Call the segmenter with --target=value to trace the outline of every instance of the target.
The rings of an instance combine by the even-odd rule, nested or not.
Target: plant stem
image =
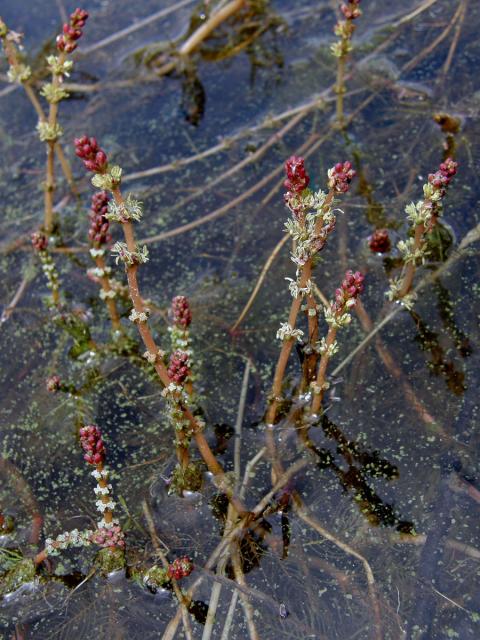
[[[412,287],[416,268],[415,260],[413,260],[407,264],[404,275],[402,285],[398,294],[397,299],[400,299],[409,293]],[[415,226],[415,231],[413,251],[414,253],[420,249],[423,243],[423,236],[425,232],[425,225],[422,223]]]
[[[54,223],[54,214],[53,205],[55,186],[55,169],[54,165],[55,151],[57,144],[57,140],[47,140],[47,158],[44,201],[44,231],[48,234],[52,234]],[[51,102],[49,107],[48,122],[49,126],[53,129],[57,125],[58,106],[58,102]],[[63,75],[56,73],[52,73],[52,84],[54,89],[58,89],[63,80]],[[61,66],[66,60],[66,53],[61,51],[58,58]]]
[[[320,408],[323,397],[326,378],[326,373],[330,357],[328,354],[328,349],[335,341],[337,331],[337,327],[331,326],[329,329],[326,340],[326,349],[322,355],[321,358],[316,380],[316,385],[319,389],[318,393],[314,393],[311,408],[311,415],[317,414]]]
[[[337,124],[340,128],[344,128],[345,124],[344,109],[344,95],[346,91],[345,84],[345,68],[346,56],[343,55],[338,58],[337,73],[335,91],[337,97],[336,100],[336,118]]]

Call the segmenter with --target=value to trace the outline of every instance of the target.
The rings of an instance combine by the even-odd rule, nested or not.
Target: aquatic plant
[[[275,422],[279,405],[282,401],[281,391],[287,363],[295,341],[300,340],[304,334],[303,330],[296,328],[297,317],[305,300],[308,323],[308,355],[313,355],[313,360],[310,364],[309,383],[314,371],[318,354],[318,310],[312,289],[311,278],[314,258],[324,247],[330,234],[335,228],[334,195],[347,192],[355,173],[350,162],[338,163],[328,171],[328,194],[321,190],[314,192],[308,189],[310,179],[305,169],[303,158],[292,156],[285,164],[287,176],[284,185],[287,191],[283,198],[293,217],[287,221],[286,228],[295,243],[291,258],[296,266],[296,279],[287,278],[290,292],[293,298],[287,322],[282,323],[277,333],[277,338],[283,342],[275,371],[270,403],[266,416],[266,423],[272,426]]]
[[[423,185],[423,198],[415,203],[409,203],[404,210],[411,225],[411,235],[405,240],[401,240],[397,246],[401,253],[404,267],[402,274],[397,278],[391,280],[390,287],[386,295],[390,301],[401,300],[404,305],[411,308],[416,298],[415,293],[411,292],[417,264],[425,262],[428,252],[428,235],[436,225],[442,209],[442,202],[447,192],[447,188],[457,171],[457,164],[452,158],[447,158],[439,167],[436,172],[428,175],[428,182]]]
[[[334,28],[335,35],[339,38],[338,41],[331,45],[331,52],[337,59],[337,73],[335,91],[337,95],[336,108],[336,121],[338,126],[342,128],[345,126],[344,103],[344,94],[346,93],[345,78],[346,63],[349,55],[353,48],[351,42],[355,27],[354,22],[362,13],[359,7],[360,0],[350,0],[340,5],[340,10],[343,15],[343,19],[338,20]]]
[[[67,197],[57,205],[64,207],[63,247],[44,229],[33,235],[34,258],[41,262],[53,300],[53,313],[17,303],[26,289],[36,302],[43,293],[26,268],[21,285],[0,317],[1,326],[18,311],[15,336],[22,336],[22,320],[30,313],[43,327],[26,326],[22,358],[6,367],[10,392],[19,397],[3,446],[0,470],[13,485],[11,493],[0,491],[0,595],[22,588],[22,607],[13,616],[16,634],[49,631],[56,597],[81,609],[64,617],[62,634],[101,617],[97,635],[121,634],[144,635],[144,628],[130,629],[154,611],[155,634],[171,640],[179,633],[192,640],[202,624],[202,640],[210,640],[224,621],[222,638],[328,635],[329,617],[344,624],[333,632],[348,637],[346,617],[375,640],[396,635],[414,627],[410,565],[416,552],[399,554],[399,575],[381,573],[380,564],[399,543],[424,553],[444,547],[478,560],[478,550],[464,541],[447,539],[449,519],[431,533],[415,509],[415,484],[408,486],[408,502],[400,503],[380,484],[402,477],[405,437],[415,427],[414,446],[440,477],[439,513],[450,515],[451,491],[476,496],[466,450],[469,382],[460,359],[470,357],[469,326],[456,325],[454,299],[439,278],[462,254],[470,239],[445,258],[435,246],[443,197],[458,167],[448,155],[425,185],[423,200],[406,208],[411,225],[404,240],[386,256],[401,230],[394,203],[378,204],[379,173],[398,201],[407,199],[424,159],[408,155],[405,171],[400,172],[401,136],[397,155],[368,163],[368,143],[354,151],[327,119],[323,133],[317,113],[336,101],[338,126],[359,122],[358,140],[369,121],[359,115],[375,91],[347,118],[342,109],[354,21],[359,14],[359,1],[342,4],[343,20],[336,25],[337,86],[247,129],[236,122],[234,135],[188,157],[126,175],[94,137],[78,137],[75,151],[93,177],[94,193],[89,217],[74,215]],[[197,73],[188,53],[201,48],[215,56],[213,28],[224,42],[234,26],[240,43],[255,58],[255,24],[241,22],[265,2],[219,2],[200,8],[184,46],[173,44],[162,53],[158,75],[175,72],[168,82]],[[252,226],[249,206],[228,226],[215,225],[189,245],[164,244],[161,258],[155,244],[214,220],[259,191],[282,172],[277,156],[271,173],[261,176],[265,151],[281,141],[295,152],[287,161],[284,202],[290,213],[285,233],[271,252],[269,244],[282,221],[267,204],[282,185],[272,186],[259,207],[269,223]],[[177,169],[228,151],[247,136],[246,154],[217,176],[209,164],[196,188],[191,175],[168,183],[155,199],[136,241],[135,225],[143,221],[143,203],[123,188],[127,182]],[[101,78],[67,85],[68,57],[76,47],[87,16],[77,9],[66,23],[49,70],[60,91],[78,92],[95,110],[109,87],[137,85],[137,79]],[[441,375],[463,404],[457,432],[441,424],[438,398],[426,394],[421,373],[406,348],[407,326],[418,333],[411,342],[430,372]],[[215,187],[255,161],[254,186],[235,183],[235,197],[197,219],[185,205],[204,189],[220,200],[224,191]],[[96,482],[94,505],[100,520],[85,530],[71,529],[71,517],[89,517],[75,460],[77,439]],[[44,77],[29,74],[17,46],[20,38],[0,23],[12,78],[34,96]],[[269,272],[268,293],[258,300],[257,315],[243,322],[276,257],[289,245],[295,273],[282,268],[278,280]],[[314,187],[304,157],[326,169],[338,154],[340,141],[349,160],[326,171],[326,191]],[[380,428],[371,436],[382,443],[393,423],[395,465],[365,443],[376,418]],[[246,309],[230,332],[231,316],[257,270],[260,275]],[[338,217],[338,201],[356,184],[354,166],[362,180],[351,211]],[[141,155],[126,131],[119,153],[130,168]],[[433,294],[444,331],[434,331],[422,314]],[[162,593],[155,598],[140,589],[172,591],[177,612],[167,623]],[[21,241],[4,254],[5,274],[11,277],[22,247]],[[298,148],[293,129],[310,114],[312,131]],[[338,375],[367,344],[372,344],[373,359],[356,358],[343,379]],[[212,581],[209,601],[193,599],[202,579]],[[460,29],[456,14],[444,32],[458,24],[445,65],[454,58]],[[113,277],[109,260],[123,266],[129,290]],[[386,271],[389,277],[400,272],[386,303],[383,294]],[[290,20],[310,20],[309,7],[294,7]],[[285,120],[285,124],[257,147],[256,136]],[[84,274],[90,257],[95,265],[87,271],[105,305],[108,317]],[[36,600],[48,601],[49,613],[37,624]],[[248,244],[250,262],[237,271],[238,252]],[[383,327],[393,319],[402,324],[401,341],[392,321],[389,344]],[[106,466],[106,444],[96,421],[108,432],[110,472]],[[409,24],[417,10],[428,11],[428,1],[398,20]],[[431,105],[425,101],[420,110],[409,104],[412,120]],[[468,599],[449,592],[467,614]],[[272,379],[276,337],[282,344]],[[416,524],[400,515],[411,504]],[[51,110],[38,127],[48,135]],[[317,590],[326,575],[335,589]],[[65,598],[59,580],[76,588]],[[338,351],[344,356],[334,371],[331,362]],[[422,583],[443,584],[427,572]],[[103,128],[99,112],[88,126]],[[229,265],[220,279],[215,261]],[[50,534],[39,554],[42,528]],[[56,562],[47,560],[66,550],[74,550]],[[302,78],[301,63],[288,80]],[[60,159],[59,137],[50,145]],[[154,257],[161,270],[143,266]],[[62,296],[54,256],[61,267]],[[435,445],[443,458],[428,457]],[[281,287],[284,274],[292,300]],[[287,298],[291,313],[281,321]],[[207,276],[195,272],[205,261]],[[317,151],[329,139],[334,148]],[[220,589],[232,591],[229,604]],[[245,363],[243,376],[233,361]],[[404,89],[392,82],[392,95]],[[115,104],[121,123],[123,104]],[[112,476],[119,502],[113,500]],[[417,305],[413,293],[424,291]],[[233,410],[238,385],[237,418]],[[141,137],[140,152],[149,152]],[[263,250],[270,251],[262,268]]]
[[[164,388],[163,395],[168,401],[174,414],[172,418],[179,437],[177,444],[178,456],[181,460],[181,467],[185,472],[189,463],[187,456],[187,433],[194,438],[200,453],[208,468],[215,476],[219,484],[231,495],[231,489],[224,477],[224,471],[214,455],[203,433],[204,421],[194,415],[188,405],[188,395],[182,385],[173,381],[163,360],[163,352],[156,344],[148,323],[150,312],[140,293],[137,276],[138,267],[149,260],[147,246],[141,247],[136,243],[132,221],[140,221],[142,216],[142,205],[129,193],[125,199],[120,190],[122,170],[118,165],[110,165],[106,154],[93,137],[83,136],[75,139],[75,153],[83,162],[86,169],[94,174],[92,181],[94,187],[112,192],[113,199],[109,202],[107,218],[120,224],[124,234],[125,242],[118,241],[113,248],[117,263],[123,262],[126,272],[131,301],[133,305],[129,319],[137,328],[147,350],[144,355],[148,362],[153,365]]]
[[[47,57],[48,66],[51,73],[51,81],[44,84],[40,92],[49,104],[48,117],[44,120],[40,119],[37,127],[40,140],[46,144],[47,152],[46,174],[44,188],[44,217],[43,228],[46,234],[52,234],[54,221],[55,164],[54,164],[56,144],[64,132],[58,121],[58,106],[60,101],[68,97],[68,93],[63,86],[65,77],[69,76],[73,67],[73,61],[67,58],[77,47],[77,41],[81,38],[85,24],[88,18],[88,13],[84,10],[78,8],[70,15],[69,22],[63,25],[63,33],[57,36],[56,43],[58,55],[51,55]]]

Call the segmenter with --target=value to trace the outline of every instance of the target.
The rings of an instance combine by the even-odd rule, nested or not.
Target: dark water
[[[478,148],[480,92],[478,28],[480,8],[477,2],[438,0],[408,20],[404,18],[427,3],[407,0],[395,5],[365,0],[354,39],[345,111],[356,114],[345,135],[332,129],[335,63],[330,53],[335,2],[278,1],[251,17],[250,32],[231,26],[205,45],[184,73],[158,79],[144,62],[146,45],[160,44],[157,53],[187,30],[194,2],[107,44],[102,40],[169,5],[162,2],[97,2],[85,3],[90,16],[70,80],[78,86],[59,109],[67,152],[79,180],[80,206],[70,197],[59,209],[64,244],[78,249],[77,254],[55,254],[68,304],[84,317],[97,343],[109,341],[109,322],[94,285],[87,278],[86,234],[90,187],[68,141],[84,133],[96,136],[127,175],[189,157],[231,139],[221,150],[178,169],[124,183],[146,206],[138,236],[148,240],[151,259],[141,271],[141,287],[155,305],[151,323],[160,342],[167,349],[166,310],[173,294],[188,295],[194,314],[192,329],[198,377],[210,442],[235,424],[246,363],[250,362],[241,451],[242,468],[264,445],[263,414],[279,347],[274,335],[291,302],[284,278],[294,272],[286,247],[276,259],[246,319],[233,337],[228,331],[241,312],[270,253],[282,237],[285,218],[280,172],[266,178],[307,141],[308,168],[316,187],[325,187],[327,169],[339,160],[352,159],[359,178],[341,205],[344,212],[314,274],[318,287],[330,299],[347,266],[367,273],[363,302],[374,322],[383,311],[389,263],[369,252],[366,240],[375,228],[387,226],[396,240],[406,233],[404,205],[420,198],[423,181],[442,161],[445,143],[452,147],[460,168],[447,196],[442,220],[444,240],[418,279],[448,263],[435,281],[424,287],[412,314],[402,309],[378,332],[400,376],[385,368],[374,337],[337,372],[324,421],[311,435],[317,447],[330,455],[324,465],[312,464],[295,477],[294,487],[322,527],[341,542],[335,545],[289,510],[266,517],[269,532],[261,544],[250,541],[248,583],[260,638],[380,638],[471,639],[480,637],[479,558],[478,372],[479,298],[478,241],[458,251],[462,238],[479,224]],[[24,278],[26,286],[11,316],[0,326],[1,456],[0,512],[15,517],[15,532],[0,538],[0,547],[33,554],[29,542],[35,513],[44,518],[39,548],[46,536],[90,525],[95,516],[92,480],[81,459],[76,435],[79,423],[96,422],[104,431],[121,520],[128,537],[130,567],[155,561],[144,508],[147,501],[157,533],[172,556],[190,554],[198,568],[183,584],[188,588],[221,538],[221,526],[212,509],[215,490],[207,483],[200,497],[167,497],[163,480],[175,466],[172,437],[156,382],[132,360],[117,354],[71,358],[72,338],[49,321],[44,279],[26,244],[18,246],[41,223],[44,150],[35,135],[35,115],[21,88],[11,89],[3,74],[0,88],[1,304],[7,307]],[[94,552],[68,553],[56,558],[38,579],[0,601],[0,636],[23,638],[159,638],[178,607],[168,592],[151,595],[131,579],[95,575],[73,592],[57,577],[89,574]],[[25,48],[40,79],[43,53],[60,26],[62,2],[2,2],[2,16],[12,29],[25,32]],[[322,95],[326,99],[257,158],[254,153],[293,117],[271,120]],[[329,370],[339,367],[366,336],[357,319],[339,337],[341,348]],[[269,464],[262,458],[245,497],[251,509],[270,488]],[[298,446],[292,424],[279,425],[279,448],[287,462],[296,458]],[[377,634],[364,564],[345,549],[345,544],[370,563],[382,625]],[[221,638],[233,591],[224,580],[212,638]],[[46,392],[44,378],[55,373],[81,391],[80,397]],[[156,236],[216,211],[215,219],[177,236],[150,240]],[[242,607],[238,600],[228,638],[249,638]],[[459,120],[459,131],[449,139],[433,116],[444,112]],[[206,574],[194,600],[208,604],[214,581]],[[233,437],[219,458],[227,470],[233,469]],[[253,160],[224,179],[221,175],[249,157]],[[194,637],[202,638],[202,624],[192,619]],[[69,191],[60,177],[56,202]],[[298,358],[291,354],[292,381],[298,373]]]

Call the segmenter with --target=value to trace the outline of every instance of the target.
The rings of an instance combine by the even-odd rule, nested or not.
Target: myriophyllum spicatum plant
[[[35,557],[35,563],[38,564],[50,556],[58,555],[59,551],[72,547],[78,547],[89,546],[93,544],[98,546],[115,556],[113,564],[111,558],[105,563],[111,567],[121,567],[123,563],[123,552],[125,545],[124,535],[119,523],[113,516],[115,505],[112,496],[112,487],[109,483],[109,472],[105,465],[106,450],[100,430],[97,425],[88,425],[80,428],[80,443],[84,452],[84,461],[95,468],[92,474],[97,482],[94,492],[96,499],[96,506],[101,516],[96,529],[80,531],[76,529],[61,534],[54,538],[46,538],[45,549]]]
[[[423,264],[428,256],[428,234],[434,228],[441,213],[444,198],[451,181],[457,170],[457,163],[448,157],[434,174],[429,174],[427,183],[423,185],[423,198],[415,203],[408,204],[405,209],[408,219],[411,224],[411,237],[398,243],[398,247],[402,255],[404,267],[402,274],[398,278],[391,280],[389,289],[386,295],[390,301],[400,300],[408,308],[412,307],[416,299],[415,294],[411,291],[417,264]]]
[[[276,420],[278,408],[281,401],[282,384],[289,356],[295,341],[303,339],[304,331],[296,327],[298,313],[303,308],[307,311],[308,327],[307,353],[313,354],[310,375],[313,375],[318,357],[318,308],[313,295],[311,278],[314,258],[324,247],[329,236],[335,228],[334,198],[336,194],[346,193],[355,174],[350,162],[338,163],[328,171],[328,194],[321,190],[314,192],[308,188],[310,179],[305,169],[303,158],[293,156],[284,164],[287,176],[284,184],[287,190],[284,200],[292,215],[285,225],[294,242],[291,258],[296,267],[295,279],[288,278],[290,292],[293,298],[287,322],[282,323],[277,333],[277,338],[282,341],[282,347],[275,371],[270,404],[266,417],[267,424],[273,425]]]
[[[351,41],[355,28],[354,21],[361,15],[361,11],[359,7],[360,0],[350,0],[349,2],[340,4],[340,9],[344,19],[339,20],[334,27],[334,32],[338,39],[331,47],[331,51],[337,59],[337,75],[335,91],[337,95],[336,110],[336,118],[338,126],[344,126],[344,117],[343,98],[346,91],[345,82],[345,70],[347,58],[352,49]]]
[[[187,404],[183,388],[170,378],[168,368],[163,359],[164,353],[156,344],[148,322],[150,311],[144,302],[139,289],[137,274],[139,266],[148,261],[148,251],[146,246],[140,247],[136,242],[132,223],[140,221],[142,216],[142,204],[129,193],[125,199],[120,189],[122,173],[121,167],[109,164],[107,155],[95,138],[84,136],[75,139],[75,154],[83,160],[85,168],[93,173],[92,183],[96,188],[111,192],[112,198],[108,205],[107,218],[120,224],[123,230],[125,242],[116,242],[112,249],[117,262],[123,262],[127,277],[129,292],[133,306],[129,318],[137,327],[146,348],[145,356],[155,369],[164,387],[163,393],[169,402],[176,403],[182,414],[182,418],[188,425],[188,433],[194,438],[199,451],[209,470],[215,477],[216,482],[227,494],[236,505],[237,511],[242,512],[244,508],[233,494],[231,485],[225,475],[222,467],[214,455],[203,433],[204,423],[194,414]]]

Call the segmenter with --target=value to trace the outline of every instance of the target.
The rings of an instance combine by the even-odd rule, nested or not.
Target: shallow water
[[[451,139],[460,168],[447,196],[442,221],[447,240],[418,275],[418,280],[449,262],[435,281],[424,288],[412,314],[402,309],[378,332],[400,375],[385,369],[375,337],[333,376],[323,424],[311,430],[312,441],[323,451],[325,465],[309,464],[291,483],[315,519],[344,546],[335,545],[288,509],[266,516],[264,538],[245,541],[246,575],[260,638],[356,638],[473,639],[480,636],[478,509],[480,500],[478,405],[478,241],[457,252],[463,237],[479,223],[478,137],[480,101],[478,3],[437,1],[409,21],[401,21],[423,3],[405,0],[393,16],[383,2],[365,0],[354,38],[346,111],[356,114],[345,136],[333,130],[335,64],[329,52],[335,16],[331,2],[277,0],[257,22],[266,30],[235,55],[212,61],[232,31],[207,44],[186,74],[157,79],[136,53],[147,45],[168,42],[186,32],[194,3],[101,47],[103,39],[169,4],[92,1],[85,4],[90,16],[70,81],[80,85],[60,108],[66,146],[81,192],[78,206],[60,177],[57,196],[63,241],[79,252],[56,255],[67,302],[87,322],[96,343],[109,341],[109,322],[95,286],[86,276],[87,209],[92,191],[68,142],[76,135],[95,135],[127,175],[188,157],[231,139],[224,149],[177,169],[124,182],[146,206],[138,236],[149,241],[150,260],[141,271],[141,288],[153,302],[152,324],[162,346],[168,348],[166,312],[173,294],[188,295],[194,314],[192,330],[201,403],[206,415],[209,440],[227,471],[233,468],[234,438],[225,439],[235,423],[246,362],[251,362],[242,432],[241,470],[266,440],[262,420],[279,346],[274,335],[291,302],[284,277],[294,274],[286,247],[275,260],[246,319],[234,335],[228,332],[241,312],[270,253],[282,237],[287,212],[282,202],[282,162],[306,143],[307,164],[316,188],[325,187],[327,168],[350,157],[359,173],[314,275],[318,288],[330,299],[346,267],[367,273],[363,303],[374,322],[385,313],[386,259],[369,253],[366,240],[375,228],[388,226],[397,240],[406,233],[404,205],[421,197],[421,185],[441,161],[446,137],[432,116],[443,111],[460,119],[460,131]],[[36,138],[34,113],[21,89],[12,90],[1,76],[0,113],[2,220],[0,301],[4,310],[25,278],[25,288],[11,315],[0,326],[1,512],[15,517],[14,533],[0,538],[1,547],[33,554],[48,535],[90,526],[95,517],[92,479],[81,457],[77,436],[78,424],[96,422],[104,432],[121,521],[127,533],[130,567],[154,562],[154,548],[143,506],[148,503],[157,535],[174,556],[189,554],[198,569],[181,584],[187,588],[201,574],[205,578],[193,597],[200,604],[209,602],[214,581],[202,568],[221,537],[222,522],[215,514],[215,490],[208,478],[200,495],[184,499],[167,495],[164,481],[175,465],[172,436],[156,381],[131,359],[117,354],[72,356],[72,339],[49,320],[43,276],[26,243],[17,245],[41,224],[44,150]],[[50,576],[90,575],[93,551],[56,557],[36,585],[26,585],[0,602],[0,629],[6,638],[160,637],[178,607],[170,592],[150,593],[125,576],[92,576],[74,591]],[[59,29],[62,2],[2,2],[2,16],[12,29],[25,32],[25,48],[38,63],[42,49]],[[325,105],[311,110],[257,159],[253,154],[290,120],[272,123],[270,118],[304,104],[323,93]],[[366,335],[357,319],[339,337],[341,348],[329,371],[339,367]],[[271,487],[269,463],[262,459],[245,495],[251,509]],[[285,466],[300,454],[294,426],[282,420],[276,431]],[[224,578],[212,637],[220,639],[233,591]],[[377,632],[364,564],[346,550],[345,544],[371,564],[382,629]],[[79,396],[47,393],[44,378],[55,373],[80,390]],[[171,238],[150,239],[215,211],[215,219]],[[248,638],[244,613],[238,601],[229,638]],[[29,545],[36,515],[42,515],[42,534],[34,550]],[[467,12],[433,49],[433,44],[464,4]],[[221,174],[252,156],[253,160],[224,179]],[[297,355],[291,354],[291,383],[299,371]],[[202,637],[202,623],[192,617],[193,637]]]

